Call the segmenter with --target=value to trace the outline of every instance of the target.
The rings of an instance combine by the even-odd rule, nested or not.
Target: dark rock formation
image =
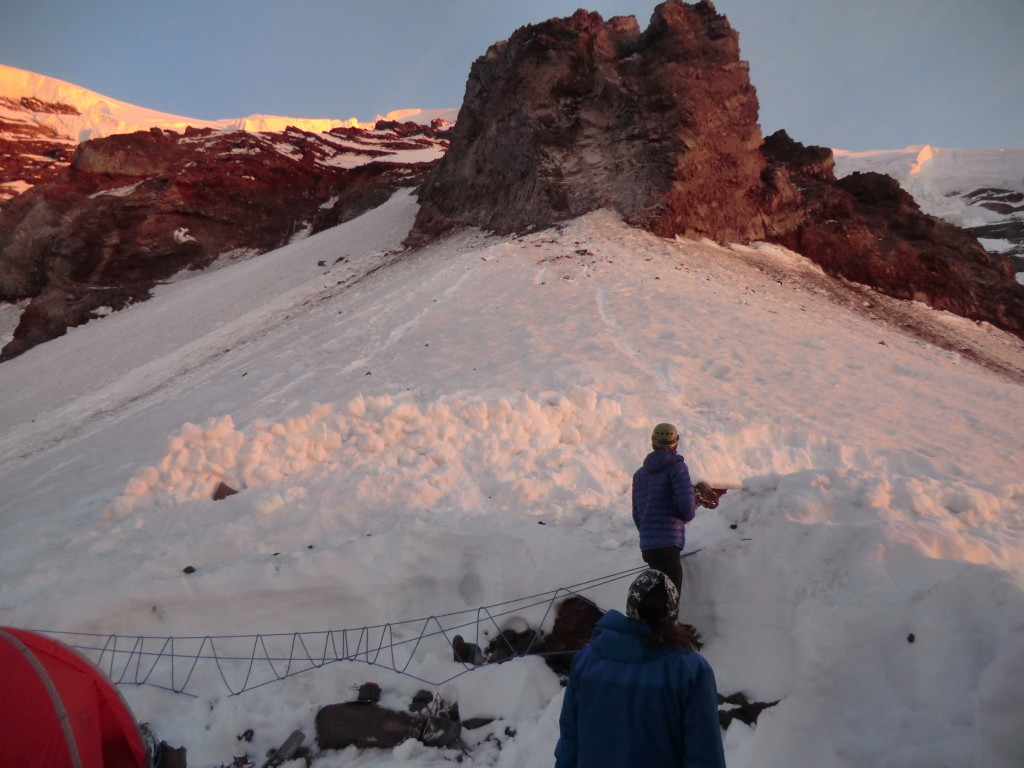
[[[223,500],[239,492],[235,489],[223,482],[220,482],[212,493],[212,500],[217,501]]]
[[[485,657],[488,663],[497,663],[505,660],[539,651],[542,647],[544,639],[543,634],[531,629],[518,630],[512,629],[506,629],[501,632],[488,643],[485,653]]]
[[[669,0],[656,7],[648,29],[641,32],[634,17],[617,17],[605,22],[598,14],[583,12],[519,29],[508,41],[495,44],[472,67],[450,149],[420,189],[421,208],[408,243],[415,246],[457,227],[472,226],[501,233],[541,228],[603,207],[617,211],[626,221],[663,236],[707,237],[720,241],[769,240],[787,246],[819,263],[829,273],[874,287],[892,297],[917,300],[1024,336],[1024,287],[1017,284],[1008,258],[986,253],[971,234],[923,213],[892,179],[874,174],[855,175],[836,181],[831,150],[800,145],[781,132],[763,142],[757,122],[758,105],[745,62],[739,59],[738,35],[708,1],[690,4]]]
[[[1024,337],[1024,287],[1017,284],[1009,258],[985,251],[972,234],[942,220],[922,213],[914,200],[891,177],[876,173],[854,173],[837,181],[833,175],[830,149],[802,146],[780,131],[765,140],[763,151],[770,164],[772,192],[765,196],[772,213],[771,228],[765,238],[798,252],[818,263],[826,272],[873,287],[894,298],[918,301],[971,319],[985,321]]]
[[[445,146],[434,129],[403,124],[392,130],[341,129],[328,134],[313,134],[291,128],[281,133],[218,132],[188,129],[184,135],[158,129],[94,140],[79,145],[70,168],[12,200],[0,213],[0,300],[31,299],[13,339],[0,356],[8,359],[97,315],[148,298],[151,287],[184,269],[203,269],[228,252],[262,253],[284,245],[297,236],[311,234],[346,221],[384,202],[398,188],[418,184],[429,164],[408,164],[394,158],[398,151]]]
[[[418,695],[408,713],[381,706],[374,701],[362,700],[329,705],[320,709],[315,718],[317,746],[322,750],[341,749],[354,745],[358,748],[392,748],[411,738],[417,739],[427,746],[441,748],[453,746],[460,738],[462,726],[457,702],[450,705],[426,692],[423,697]]]
[[[74,108],[67,105],[45,103],[36,99],[24,98],[16,100],[0,96],[0,107],[5,108],[0,114],[0,208],[30,187],[48,181],[56,176],[69,165],[77,143],[72,139],[56,136],[52,132],[33,123],[29,118],[32,112],[68,113],[75,114]],[[24,113],[26,119],[19,119],[19,113]]]
[[[998,222],[970,227],[969,231],[977,237],[1007,242],[1010,246],[1006,254],[1013,264],[1016,272],[1024,272],[1024,191],[986,187],[972,190],[962,196],[969,206],[974,206],[986,209],[1000,215],[1002,219]],[[1024,178],[1019,182],[1024,185]]]
[[[742,691],[728,696],[717,695],[720,708],[718,713],[720,726],[725,731],[734,720],[738,720],[749,726],[756,724],[761,712],[765,709],[777,705],[780,701],[766,702],[750,702]]]
[[[473,64],[450,149],[420,191],[421,210],[410,242],[420,242],[454,227],[475,226],[502,233],[541,227],[606,206],[621,213],[626,220],[662,235],[708,236],[739,241],[762,236],[758,186],[765,163],[758,150],[761,141],[756,94],[750,83],[747,64],[739,59],[738,35],[708,1],[692,5],[672,0],[656,7],[647,31],[641,32],[634,17],[617,17],[605,22],[599,14],[580,11],[568,19],[556,19],[517,30],[508,41],[495,44]]]
[[[485,658],[482,649],[476,644],[466,642],[462,636],[458,634],[454,636],[452,643],[453,660],[465,664],[479,665],[485,663]]]
[[[0,301],[31,300],[0,360],[7,359],[84,321],[148,297],[151,287],[184,269],[204,269],[226,254],[257,254],[342,222],[384,202],[394,189],[419,184],[421,208],[408,243],[415,246],[463,225],[504,233],[542,228],[600,208],[614,209],[628,222],[664,236],[706,237],[720,241],[771,240],[817,261],[826,271],[901,299],[913,299],[1024,335],[1024,292],[1007,257],[986,253],[972,235],[922,213],[889,177],[857,173],[837,181],[829,149],[802,146],[781,132],[761,142],[756,94],[739,51],[738,35],[710,2],[667,1],[656,7],[645,31],[632,16],[604,19],[587,11],[523,28],[488,50],[472,67],[456,127],[382,121],[373,132],[350,127],[318,135],[291,129],[281,133],[143,132],[82,143],[67,167],[68,143],[15,120],[0,126],[5,136],[19,130],[15,149],[0,142],[0,181],[10,200],[0,197]],[[1022,197],[1011,190],[979,189],[971,199],[1008,216],[1008,230],[977,232],[1018,243]],[[429,164],[403,164],[394,153],[426,147],[444,147],[452,145],[428,176]],[[63,105],[6,101],[10,111],[61,111]]]
[[[382,707],[372,703],[347,702],[325,706],[319,711],[315,718],[317,746],[321,749],[343,749],[351,745],[361,748],[373,747],[382,748],[392,748],[411,738],[416,738],[422,733],[423,721],[419,716]]]

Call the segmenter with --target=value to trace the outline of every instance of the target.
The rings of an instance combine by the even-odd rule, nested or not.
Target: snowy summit
[[[239,118],[204,120],[169,114],[120,101],[58,79],[0,64],[0,94],[15,101],[25,97],[73,107],[77,113],[32,112],[31,122],[52,130],[56,135],[69,137],[81,141],[154,128],[182,132],[188,127],[220,130],[283,131],[290,126],[309,132],[326,132],[338,127],[359,127],[369,129],[379,120],[397,120],[427,123],[438,117],[453,120],[457,111],[452,109],[438,110],[404,109],[396,110],[367,122],[360,122],[355,116],[347,119],[319,118],[297,118],[260,114]],[[0,115],[9,113],[0,105]]]

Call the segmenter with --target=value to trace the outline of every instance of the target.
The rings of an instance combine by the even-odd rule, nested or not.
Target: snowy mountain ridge
[[[834,150],[837,176],[841,177],[856,171],[874,171],[892,176],[911,194],[923,211],[973,232],[988,251],[1017,256],[1017,272],[1024,272],[1024,149],[975,150],[938,148],[925,145],[907,147],[901,150],[858,152]]]
[[[283,131],[290,126],[315,133],[326,132],[334,128],[355,127],[371,129],[378,120],[397,120],[427,123],[436,118],[453,120],[458,110],[399,109],[364,123],[357,119],[301,118],[257,114],[239,118],[203,120],[170,114],[133,105],[57,79],[0,64],[0,96],[16,101],[26,98],[73,107],[77,114],[63,112],[31,111],[28,119],[35,124],[51,130],[57,135],[81,141],[154,128],[182,133],[186,127],[271,132]],[[4,113],[12,112],[9,106]]]
[[[78,115],[32,112],[30,118],[35,124],[49,128],[59,135],[80,141],[155,127],[180,132],[188,126],[221,130],[282,131],[289,126],[317,133],[340,127],[372,128],[378,120],[428,122],[435,119],[456,120],[458,109],[398,109],[366,123],[354,117],[343,120],[302,118],[261,115],[215,120],[201,120],[159,112],[123,102],[57,79],[0,64],[0,96],[16,101],[25,98],[74,107]],[[858,152],[835,149],[837,175],[842,176],[855,171],[876,171],[893,176],[911,193],[926,212],[965,227],[991,223],[992,216],[977,207],[968,213],[963,203],[950,199],[952,193],[964,193],[968,187],[1004,187],[1015,191],[1024,185],[1024,149],[977,150],[936,148],[929,145],[916,145],[901,149]]]
[[[840,177],[856,171],[874,171],[891,175],[911,194],[924,211],[975,233],[987,250],[1012,256],[1024,282],[1024,149],[977,150],[936,148],[929,145],[916,145],[897,150],[853,152],[835,148],[836,174]],[[429,123],[437,119],[454,123],[458,109],[399,109],[371,121],[299,118],[263,115],[215,120],[201,120],[159,112],[116,100],[67,82],[0,64],[0,118],[12,125],[23,123],[28,127],[51,131],[58,141],[78,141],[153,128],[181,132],[188,126],[228,131],[279,132],[290,126],[317,134],[341,127],[372,128],[378,120]],[[5,181],[1,194],[8,196],[22,192],[31,185],[22,180]],[[71,110],[52,110],[53,105],[65,105]],[[44,104],[31,106],[33,100]]]

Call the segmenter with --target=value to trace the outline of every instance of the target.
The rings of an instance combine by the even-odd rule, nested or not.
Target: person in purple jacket
[[[694,519],[696,506],[694,489],[684,457],[677,453],[679,436],[675,426],[662,422],[653,428],[652,435],[652,450],[635,473],[632,482],[632,516],[640,535],[640,547],[643,560],[652,568],[666,574],[680,593],[682,586],[682,568],[680,554],[685,544],[685,524]]]
[[[555,748],[555,768],[725,768],[714,671],[697,649],[700,637],[678,622],[678,596],[671,581],[661,571],[645,570],[631,583],[625,615],[611,609],[598,621],[589,644],[574,657],[564,695],[559,721],[559,738]]]

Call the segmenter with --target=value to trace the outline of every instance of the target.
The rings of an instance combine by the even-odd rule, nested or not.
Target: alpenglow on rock
[[[346,221],[386,201],[396,189],[416,185],[445,142],[432,127],[380,122],[374,131],[343,127],[319,135],[292,128],[274,134],[187,128],[183,134],[155,129],[91,140],[78,145],[68,167],[58,168],[49,178],[10,200],[0,210],[0,301],[28,301],[12,339],[0,352],[2,362],[89,320],[149,297],[152,287],[185,270],[202,270],[217,262],[265,252]]]
[[[629,222],[663,235],[705,236],[725,240],[747,240],[763,236],[758,193],[765,162],[759,151],[758,103],[746,62],[740,61],[738,35],[708,1],[693,5],[671,0],[656,7],[648,28],[642,33],[634,17],[615,17],[605,22],[599,14],[579,10],[571,17],[522,27],[506,41],[497,43],[473,64],[449,151],[420,191],[421,210],[409,242],[416,243],[458,226],[475,226],[502,233],[538,228],[600,208],[614,209]]]
[[[569,17],[523,27],[474,62],[450,147],[419,190],[420,212],[406,244],[415,246],[460,227],[476,227],[502,234],[540,229],[603,207],[616,211],[626,221],[662,236],[705,237],[723,242],[762,240],[780,243],[815,261],[831,274],[866,284],[895,298],[920,301],[1024,336],[1024,291],[1005,256],[987,253],[970,233],[924,213],[890,178],[875,173],[836,180],[832,150],[799,144],[781,130],[762,141],[756,93],[739,51],[738,35],[708,1],[691,5],[669,0],[655,8],[649,27],[642,33],[634,17],[603,18],[582,10]]]

